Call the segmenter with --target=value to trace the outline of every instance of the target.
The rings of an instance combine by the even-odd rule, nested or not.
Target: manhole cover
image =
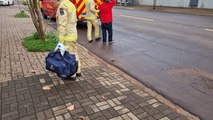
[[[182,68],[180,69],[171,69],[168,71],[167,72],[173,75],[177,75],[186,80],[191,80],[191,82],[190,82],[192,87],[198,91],[199,91],[204,94],[206,94],[207,91],[212,90],[213,90],[213,74],[210,73],[206,71],[200,69],[194,68]]]

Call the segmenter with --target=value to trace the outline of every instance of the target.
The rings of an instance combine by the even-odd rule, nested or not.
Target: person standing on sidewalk
[[[106,44],[107,34],[108,31],[108,41],[110,44],[114,42],[115,41],[111,38],[113,37],[112,22],[113,21],[112,18],[112,9],[116,2],[116,0],[104,0],[102,4],[99,5],[100,13],[99,12],[100,16],[101,24],[103,39],[103,44]]]
[[[97,13],[100,11],[95,9],[95,5],[94,0],[86,0],[86,5],[85,3],[86,7],[86,12],[87,28],[87,37],[90,44],[93,40],[92,39],[92,27],[94,27],[95,31],[95,40],[99,40],[100,39],[99,30],[99,26],[97,17]]]
[[[66,48],[67,49],[69,53],[74,54],[76,57],[77,62],[78,60],[78,68],[77,73],[73,75],[66,79],[75,80],[76,78],[76,76],[81,76],[81,67],[80,60],[77,53],[77,45],[78,47],[77,38],[77,28],[76,26],[77,24],[76,9],[73,3],[68,0],[60,0],[59,2],[60,4],[58,8],[56,13],[57,27],[59,35],[59,42],[63,43]]]

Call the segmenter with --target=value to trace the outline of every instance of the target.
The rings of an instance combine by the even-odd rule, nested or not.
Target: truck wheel
[[[10,5],[9,0],[7,6],[9,6]]]
[[[44,12],[43,9],[41,9],[42,15],[44,19],[47,19],[47,17]]]

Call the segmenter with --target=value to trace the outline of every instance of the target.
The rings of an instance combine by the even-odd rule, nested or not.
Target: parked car
[[[12,5],[14,4],[14,0],[0,0],[0,5],[9,5],[7,6]]]

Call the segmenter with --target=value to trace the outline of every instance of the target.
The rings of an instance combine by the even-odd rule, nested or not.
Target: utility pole
[[[158,0],[153,0],[153,10],[157,9],[156,8],[156,1]]]

